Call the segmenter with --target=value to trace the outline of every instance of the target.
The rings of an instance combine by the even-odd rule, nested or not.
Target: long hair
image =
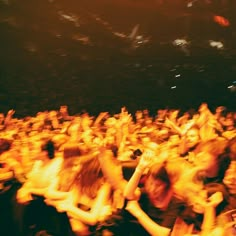
[[[228,168],[230,164],[230,160],[228,150],[228,141],[224,139],[214,139],[207,141],[203,142],[197,147],[197,151],[201,152],[201,150],[203,150],[211,154],[216,157],[217,157],[218,167],[219,167],[218,176],[221,181],[224,177],[225,173]]]
[[[66,144],[63,151],[63,165],[61,170],[59,174],[60,176],[59,185],[59,189],[63,191],[69,191],[70,189],[73,185],[77,176],[79,171],[80,171],[79,168],[75,168],[77,167],[81,164],[79,163],[82,152],[78,144],[73,142]]]
[[[80,193],[84,194],[88,196],[93,199],[94,198],[95,198],[99,189],[103,183],[104,182],[104,178],[101,167],[99,161],[97,157],[93,157],[95,158],[90,159],[82,164],[81,168],[75,180],[75,182],[76,186],[80,189]]]

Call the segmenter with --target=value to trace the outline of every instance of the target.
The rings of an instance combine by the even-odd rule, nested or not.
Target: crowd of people
[[[14,117],[15,110],[9,110],[7,114],[0,113],[0,231],[2,235],[19,236],[48,235],[68,236],[79,235],[122,235],[137,236],[148,235],[175,236],[194,235],[207,236],[211,235],[224,236],[236,235],[236,113],[220,105],[213,112],[206,103],[202,103],[198,109],[184,112],[177,109],[158,109],[155,116],[150,115],[148,110],[139,110],[132,116],[124,106],[119,113],[111,115],[107,112],[102,112],[96,116],[92,116],[87,112],[70,116],[67,106],[62,106],[57,110],[39,112],[34,116],[19,118]]]

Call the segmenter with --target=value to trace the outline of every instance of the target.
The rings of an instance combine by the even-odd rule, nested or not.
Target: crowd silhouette
[[[235,225],[236,213],[236,133],[235,125],[236,113],[220,105],[212,112],[207,103],[203,103],[194,111],[181,111],[177,109],[158,109],[155,116],[149,114],[149,110],[137,110],[133,116],[126,107],[122,107],[120,113],[111,115],[106,111],[92,117],[87,111],[74,115],[69,114],[68,106],[62,106],[57,110],[39,112],[34,116],[27,116],[23,118],[14,118],[14,109],[0,115],[0,235],[20,236],[47,235],[69,236],[76,235],[151,235],[172,236],[195,235],[207,236],[212,235],[236,235]]]

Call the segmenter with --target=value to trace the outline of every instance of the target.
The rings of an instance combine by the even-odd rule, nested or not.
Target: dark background
[[[15,116],[20,117],[35,114],[39,111],[57,109],[62,105],[68,105],[71,115],[85,110],[92,114],[97,114],[103,111],[117,113],[123,105],[131,112],[141,109],[148,109],[154,113],[157,109],[165,107],[185,110],[198,107],[202,102],[207,102],[212,109],[219,105],[223,105],[232,110],[236,110],[236,21],[235,17],[236,7],[236,1],[226,0],[211,0],[192,1],[192,7],[187,7],[186,1],[130,0],[53,0],[49,1],[43,0],[0,0],[0,112],[6,112],[10,109],[16,110]],[[137,48],[133,48],[130,41],[115,36],[113,32],[120,32],[128,35],[137,23],[141,34],[149,38],[149,42]],[[191,42],[188,49],[189,53],[188,57],[181,48],[174,46],[172,42],[178,38],[183,38]],[[227,27],[221,26],[212,20],[214,15],[221,15],[228,19],[231,24]],[[220,50],[209,46],[209,40],[220,41],[224,43],[224,49]],[[87,43],[82,41],[83,36],[89,39]]]

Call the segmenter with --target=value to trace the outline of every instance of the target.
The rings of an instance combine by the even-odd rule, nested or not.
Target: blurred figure
[[[164,164],[160,163],[153,164],[153,160],[154,158],[153,153],[145,152],[142,156],[137,166],[133,175],[130,179],[124,191],[124,194],[128,201],[126,209],[136,218],[138,222],[145,230],[142,235],[169,235],[170,232],[174,225],[175,221],[179,214],[183,206],[183,202],[175,198],[173,193],[173,182],[168,174]],[[138,188],[139,182],[144,173],[145,176],[144,186],[143,189]],[[139,235],[141,229],[134,229],[135,235]],[[146,169],[150,167],[150,168],[146,174],[145,173]]]

